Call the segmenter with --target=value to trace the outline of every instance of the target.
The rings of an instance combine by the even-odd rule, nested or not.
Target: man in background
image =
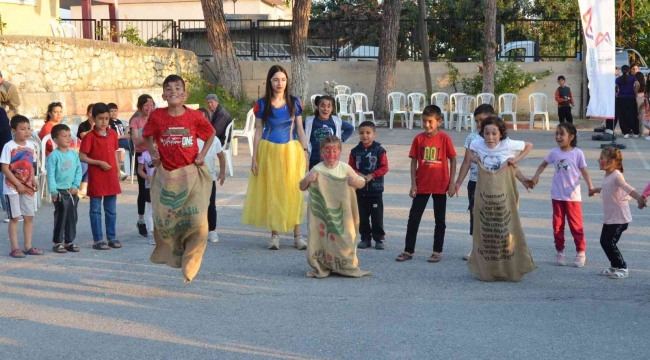
[[[10,118],[18,114],[18,108],[21,104],[18,92],[15,86],[9,82],[3,79],[2,73],[0,71],[0,106],[4,108],[8,108],[7,113],[8,117]]]
[[[231,140],[232,136],[232,131],[228,139],[226,139],[225,132],[227,127],[232,121],[230,114],[220,105],[218,97],[214,94],[210,94],[206,96],[206,102],[208,109],[210,117],[210,122],[214,128],[216,132],[215,136],[221,141],[222,147]]]

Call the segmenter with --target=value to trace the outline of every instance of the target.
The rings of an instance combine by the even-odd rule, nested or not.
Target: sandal
[[[67,245],[66,244],[65,249],[69,252],[79,252],[80,250],[80,248],[76,245],[72,243],[71,243]]]
[[[436,252],[432,252],[434,253],[429,257],[427,261],[431,263],[435,263],[441,261],[441,253]]]
[[[33,247],[24,253],[27,255],[44,255],[43,251],[35,247]]]
[[[108,246],[109,246],[116,249],[121,248],[122,246],[119,240],[109,240],[108,242]]]
[[[601,271],[599,274],[605,276],[609,276],[613,275],[616,271],[616,268],[610,267],[611,268],[607,268]]]
[[[55,243],[55,244],[52,248],[52,250],[53,252],[62,254],[68,252],[64,245],[60,243]]]
[[[93,244],[93,249],[100,250],[110,250],[110,247],[104,241],[100,241]]]
[[[626,269],[616,269],[614,273],[609,277],[612,279],[623,279],[628,277],[628,270]]]
[[[22,250],[18,249],[11,251],[10,256],[13,258],[25,258],[26,256]]]
[[[399,254],[397,258],[396,259],[397,262],[402,262],[410,260],[414,257],[412,256],[414,255],[404,252],[400,254]]]

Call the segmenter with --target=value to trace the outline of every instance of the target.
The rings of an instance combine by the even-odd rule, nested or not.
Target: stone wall
[[[188,73],[200,76],[200,68],[195,54],[184,50],[135,46],[133,45],[91,40],[34,36],[0,36],[0,68],[5,78],[17,87],[21,97],[20,112],[31,117],[42,117],[49,103],[55,101],[63,102],[66,115],[85,114],[86,105],[93,102],[116,102],[122,111],[133,111],[135,106],[135,101],[140,94],[147,93],[160,99],[163,79],[170,74]]]
[[[310,70],[309,94],[323,93],[324,81],[335,81],[339,84],[350,86],[353,92],[361,92],[367,95],[372,106],[377,62],[371,61],[341,61],[337,62],[314,62],[309,64]],[[528,95],[537,92],[545,93],[549,100],[548,105],[549,115],[557,117],[557,107],[553,97],[557,86],[557,78],[560,74],[567,78],[567,86],[571,87],[577,109],[580,107],[582,98],[581,90],[583,79],[581,62],[569,61],[566,62],[533,62],[520,64],[524,71],[535,72],[552,69],[552,74],[542,79],[519,92],[518,107],[518,113],[522,115],[529,115]],[[263,96],[268,69],[274,63],[266,62],[240,62],[244,89],[248,98],[253,99]],[[397,82],[395,90],[406,93],[413,92],[426,92],[422,63],[406,61],[397,63],[396,78]],[[448,71],[445,63],[431,63],[431,74],[433,82],[434,91],[442,91],[450,94],[456,92],[449,82]],[[472,76],[477,72],[478,64],[474,63],[454,63],[462,75]],[[215,81],[209,71],[204,71],[204,76],[211,82]],[[290,63],[280,63],[290,73]],[[462,86],[457,84],[458,91],[462,91]],[[204,66],[214,66],[210,62]],[[579,113],[574,109],[574,117]]]

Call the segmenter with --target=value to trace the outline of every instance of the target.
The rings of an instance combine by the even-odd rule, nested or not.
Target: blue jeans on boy
[[[103,199],[103,204],[105,216],[106,236],[107,240],[111,241],[116,239],[116,202],[117,196],[113,194],[112,196],[96,197],[90,197],[90,219],[93,241],[96,242],[104,240],[102,230],[102,215],[101,211],[102,201]]]

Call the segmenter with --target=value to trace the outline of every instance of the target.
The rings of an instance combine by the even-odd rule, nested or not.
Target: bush
[[[494,94],[512,93],[516,94],[521,90],[527,87],[538,80],[548,76],[552,73],[551,69],[535,73],[522,71],[520,66],[512,62],[506,63],[502,62],[498,62],[495,72],[495,87]],[[478,94],[482,92],[483,84],[483,70],[482,66],[478,66],[478,72],[472,77],[459,79],[463,88],[463,92],[469,94]],[[451,78],[454,85],[458,79],[459,75],[458,69],[452,64],[448,63],[449,72],[448,75]]]
[[[183,74],[182,76],[186,82],[186,90],[188,93],[187,104],[200,104],[201,107],[206,107],[205,98],[208,94],[215,94],[219,99],[220,105],[224,107],[235,121],[234,128],[242,130],[245,125],[247,112],[253,107],[254,102],[246,100],[242,101],[238,101],[229,93],[221,87],[210,83],[203,79],[193,75]]]

